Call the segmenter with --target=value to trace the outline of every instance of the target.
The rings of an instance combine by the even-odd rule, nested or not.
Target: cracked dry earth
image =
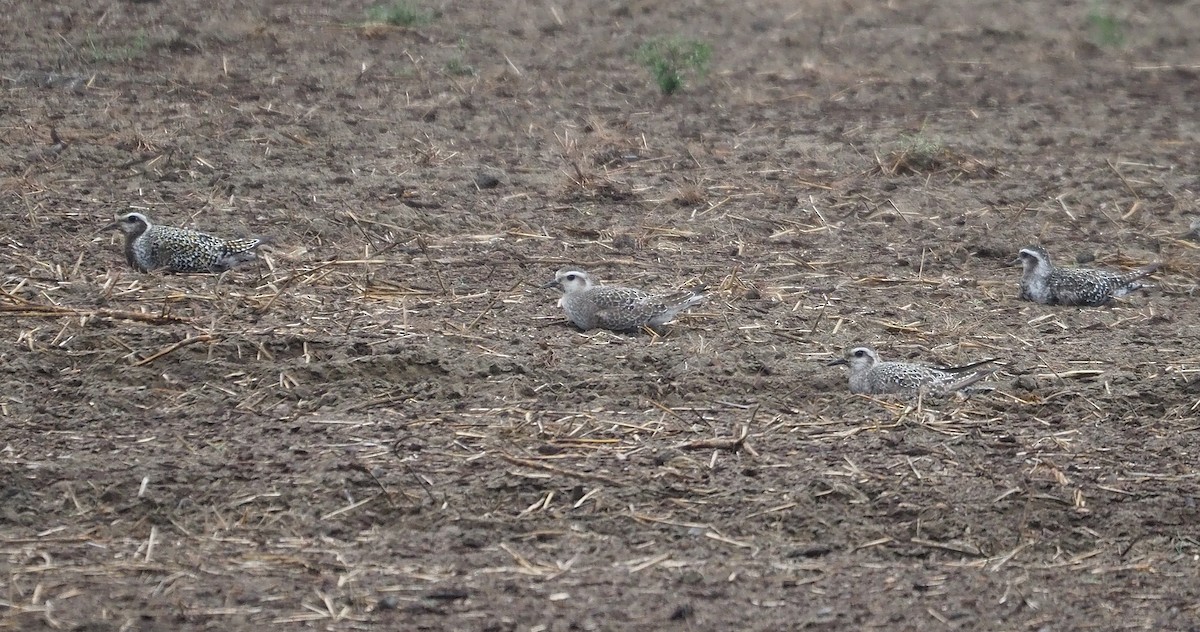
[[[412,28],[362,27],[367,4],[344,2],[84,2],[4,4],[0,237],[0,630],[516,630],[1194,630],[1200,628],[1198,241],[1187,235],[1196,204],[1200,93],[1200,16],[1191,2],[748,2],[428,3],[433,19]],[[668,289],[708,283],[714,295],[659,337],[573,331],[541,285],[566,264],[585,267],[609,282]],[[222,277],[134,273],[124,264],[118,235],[95,230],[132,208],[166,224],[273,240],[262,261]],[[995,393],[917,402],[852,395],[832,358],[854,343],[871,343],[888,359],[950,364],[997,356]],[[1028,243],[1042,243],[1062,262],[1123,269],[1162,260],[1152,288],[1100,309],[1046,307],[1016,300],[1015,254]],[[670,98],[661,95],[631,53],[649,37],[678,33],[712,44],[710,71]]]

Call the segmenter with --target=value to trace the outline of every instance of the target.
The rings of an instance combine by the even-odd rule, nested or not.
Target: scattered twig
[[[330,261],[319,265],[293,274],[279,284],[275,294],[262,306],[254,310],[260,314],[265,314],[283,294],[285,289],[300,278],[306,275],[310,275],[323,269],[339,263],[338,261]]]
[[[439,266],[433,261],[423,236],[418,236],[417,243],[419,248],[432,268],[434,272],[439,285],[444,295],[448,295],[449,293],[442,277]]]
[[[114,320],[130,320],[159,325],[175,323],[192,323],[190,319],[163,314],[152,314],[122,310],[98,309],[89,309],[24,302],[19,304],[0,303],[0,313],[15,316],[48,317],[60,317],[69,316],[89,318],[98,318]]]
[[[215,337],[207,335],[190,336],[163,349],[146,358],[132,364],[132,366],[136,367],[145,365],[153,362],[181,348],[197,343],[211,341]]]
[[[623,486],[621,482],[604,475],[569,470],[545,463],[511,456],[506,454],[501,453],[497,455],[502,459],[513,464],[542,470],[578,479],[596,481],[615,486]]]
[[[677,449],[688,450],[703,450],[708,449],[727,450],[736,452],[742,450],[749,433],[749,425],[747,424],[742,426],[741,431],[738,437],[729,439],[721,439],[717,438],[703,439],[686,442],[673,446]]]

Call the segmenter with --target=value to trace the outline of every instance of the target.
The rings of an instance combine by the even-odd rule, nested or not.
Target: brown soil
[[[433,21],[413,28],[362,28],[364,3],[6,2],[0,107],[4,123],[0,411],[3,427],[0,532],[0,629],[101,631],[283,628],[449,630],[1183,630],[1200,626],[1200,354],[1196,291],[1198,244],[1186,235],[1196,201],[1200,106],[1200,14],[1190,2],[745,2],[438,3]],[[540,284],[571,263],[614,283],[669,288],[708,282],[715,296],[660,337],[574,332]],[[264,261],[218,278],[135,273],[124,264],[117,234],[94,231],[131,207],[167,224],[273,239]],[[999,356],[996,393],[916,403],[849,395],[843,370],[824,362],[860,340],[891,358],[950,363]],[[1155,288],[1101,309],[1051,308],[1018,301],[1011,258],[1035,241],[1062,260],[1116,268],[1164,260]],[[631,54],[647,37],[678,32],[713,44],[711,72],[665,99]],[[1106,41],[1100,11],[1119,17],[1124,41]]]

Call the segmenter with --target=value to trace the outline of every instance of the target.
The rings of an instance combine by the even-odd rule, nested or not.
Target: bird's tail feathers
[[[943,392],[950,393],[963,390],[974,385],[992,373],[981,371],[966,376],[956,381],[946,385]]]
[[[942,367],[936,367],[941,371],[953,373],[961,373],[982,365],[997,361],[999,358],[995,357],[991,357],[969,363],[968,364]]]

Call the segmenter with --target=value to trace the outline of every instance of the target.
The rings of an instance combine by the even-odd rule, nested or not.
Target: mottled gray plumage
[[[543,287],[556,287],[564,293],[558,302],[571,322],[581,330],[600,328],[616,331],[629,331],[649,327],[655,330],[675,318],[680,312],[704,300],[703,288],[662,295],[652,294],[633,288],[596,285],[585,271],[566,269],[557,272],[554,280]]]
[[[216,273],[223,272],[241,263],[256,259],[255,249],[263,242],[259,239],[224,239],[193,230],[154,225],[143,213],[133,212],[122,216],[102,230],[118,229],[125,236],[125,253],[128,263],[142,273],[164,268],[171,272],[188,273]]]
[[[994,360],[988,359],[961,366],[940,369],[921,365],[897,362],[881,362],[877,353],[869,347],[856,347],[847,351],[844,357],[828,363],[832,365],[845,364],[849,366],[849,386],[852,393],[875,395],[888,394],[917,394],[922,392],[934,395],[942,395],[967,388],[985,377],[987,372],[966,372],[975,367]]]
[[[1156,263],[1125,273],[1121,273],[1085,268],[1063,268],[1053,265],[1046,250],[1038,246],[1030,246],[1020,250],[1018,258],[1014,263],[1020,263],[1023,267],[1019,298],[1041,304],[1062,305],[1099,306],[1109,302],[1112,298],[1124,296],[1138,289],[1152,286],[1138,281],[1156,270],[1160,264]]]

